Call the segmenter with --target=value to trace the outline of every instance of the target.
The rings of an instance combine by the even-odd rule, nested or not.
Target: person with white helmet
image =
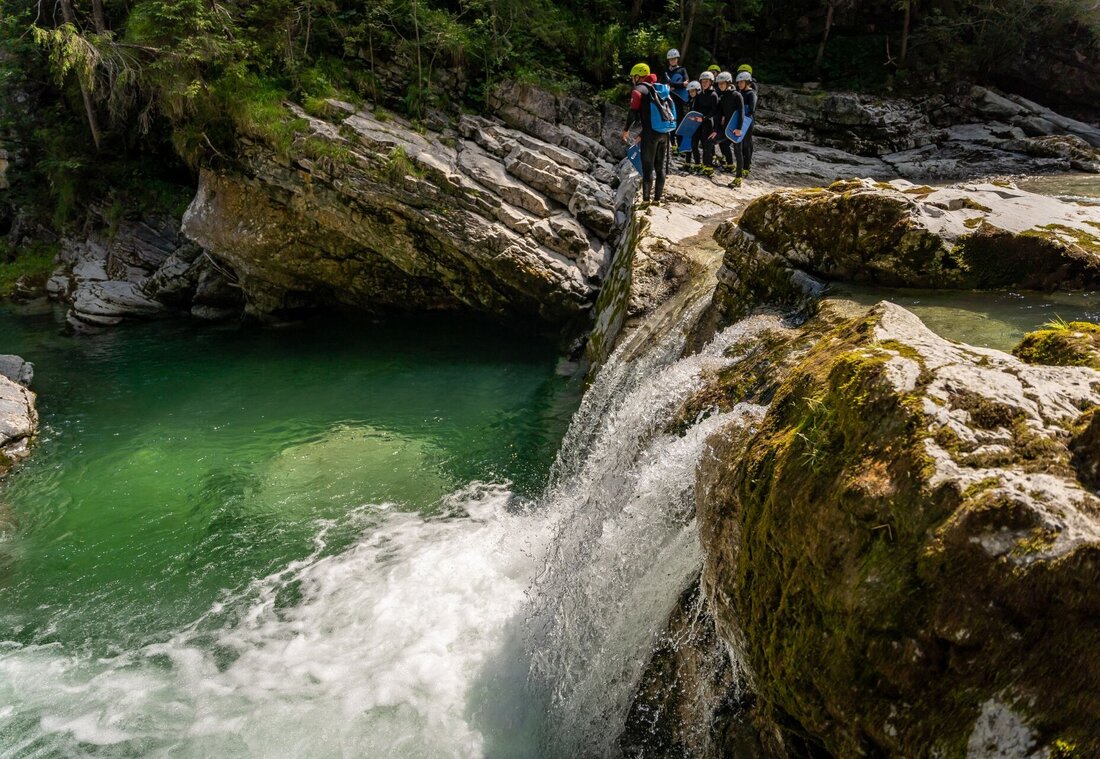
[[[692,145],[690,153],[685,158],[685,168],[690,171],[695,171],[702,168],[700,138],[703,134],[709,134],[709,132],[704,132],[705,122],[697,128],[697,137],[692,140]],[[702,89],[699,81],[693,80],[688,85],[689,100],[686,106],[687,112],[697,111],[697,101]]]
[[[733,76],[729,71],[723,71],[716,78],[719,101],[718,115],[712,135],[712,140],[718,147],[724,160],[722,168],[735,171],[734,186],[740,184],[740,176],[742,168],[742,154],[738,143],[734,143],[724,135],[730,121],[744,116],[744,101],[741,94],[733,85]],[[736,164],[733,162],[736,155]]]
[[[753,150],[753,134],[757,109],[757,93],[751,69],[746,66],[742,66],[735,80],[736,86],[744,101],[745,114],[753,118],[753,122],[746,131],[741,143],[741,151],[743,159],[743,167],[739,175],[743,178],[748,176],[751,169]]]
[[[696,142],[701,145],[703,173],[712,173],[714,161],[714,142],[710,138],[715,131],[715,121],[718,114],[719,100],[714,85],[715,74],[709,70],[702,73],[699,77],[700,91],[695,97],[693,109],[699,112],[704,118],[704,122],[700,125]]]
[[[666,55],[667,67],[662,73],[659,81],[669,86],[676,111],[677,126],[681,123],[684,116],[687,112],[686,105],[688,98],[687,86],[690,79],[687,69],[680,65],[680,54],[677,49],[673,48],[668,50]]]

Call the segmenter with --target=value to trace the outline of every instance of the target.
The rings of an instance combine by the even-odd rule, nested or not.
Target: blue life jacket
[[[670,90],[668,84],[659,84],[645,83],[650,99],[650,126],[653,131],[662,134],[670,134],[677,129],[676,111],[670,97]]]

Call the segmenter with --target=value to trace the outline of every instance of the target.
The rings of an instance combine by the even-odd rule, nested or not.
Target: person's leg
[[[656,173],[656,181],[653,198],[655,202],[660,202],[662,196],[666,178],[666,172],[665,170],[669,154],[670,142],[667,136],[661,135],[656,141],[656,159],[655,163]]]
[[[739,143],[733,143],[732,145],[735,158],[735,177],[740,178],[745,165],[743,152],[743,142]]]
[[[744,165],[744,170],[746,174],[751,171],[753,151],[753,137],[754,125],[750,125],[743,141]]]
[[[732,167],[734,161],[731,141],[724,137],[722,137],[719,142],[719,146],[726,168]]]
[[[650,135],[643,132],[641,147],[641,158],[643,170],[643,180],[642,184],[643,194],[643,200],[647,202],[651,199],[655,170],[657,141]],[[661,169],[663,173],[663,162]]]
[[[703,164],[708,167],[713,167],[714,163],[714,156],[715,144],[714,140],[710,139],[709,135],[704,135],[702,139]]]

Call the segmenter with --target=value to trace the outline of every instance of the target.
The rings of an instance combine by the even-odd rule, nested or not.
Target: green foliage
[[[42,287],[53,268],[58,248],[56,244],[38,243],[15,250],[0,251],[0,299],[11,296],[21,282],[35,287]]]

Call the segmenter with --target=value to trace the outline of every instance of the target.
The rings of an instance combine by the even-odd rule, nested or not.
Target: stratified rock
[[[1100,754],[1100,538],[1100,500],[1096,478],[1100,373],[1088,368],[1032,366],[1001,352],[951,343],[931,333],[913,314],[885,302],[863,316],[827,332],[768,384],[777,390],[760,430],[747,436],[742,429],[716,435],[698,473],[698,516],[706,558],[703,581],[719,633],[747,665],[761,706],[784,729],[812,738],[833,756],[968,756],[1026,757]],[[753,378],[727,377],[742,397],[752,397]]]
[[[0,478],[7,473],[14,462],[28,455],[31,442],[37,428],[38,419],[35,406],[36,396],[27,386],[33,376],[33,367],[16,356],[0,356]]]
[[[74,330],[94,330],[118,325],[127,320],[141,320],[166,316],[173,308],[185,306],[195,285],[187,270],[200,251],[180,237],[177,221],[166,215],[152,215],[147,217],[121,220],[112,234],[97,230],[82,239],[64,239],[58,259],[58,267],[47,283],[47,290],[52,297],[71,302],[67,321]]]
[[[1013,350],[1013,354],[1027,363],[1066,366],[1087,366],[1100,370],[1100,325],[1088,322],[1054,323],[1047,328],[1029,333]]]
[[[310,131],[297,140],[289,162],[264,145],[255,144],[244,150],[243,171],[202,171],[198,195],[184,216],[183,231],[232,272],[252,314],[262,317],[305,305],[350,307],[366,311],[468,309],[556,328],[574,328],[586,319],[609,261],[607,241],[613,233],[613,195],[590,173],[608,165],[606,152],[578,135],[541,130],[544,135],[587,151],[585,156],[542,138],[509,129],[498,122],[466,115],[458,124],[466,138],[419,132],[398,117],[379,118],[367,110],[346,115],[340,127],[295,110]]]
[[[787,306],[801,298],[804,288],[792,280],[796,271],[827,279],[889,286],[948,288],[1092,289],[1100,286],[1100,208],[1074,204],[991,183],[935,189],[898,180],[888,183],[849,179],[824,188],[780,191],[760,198],[746,208],[738,223],[720,228],[717,235],[728,250],[716,296],[729,318],[736,318],[757,304],[773,302]]]

